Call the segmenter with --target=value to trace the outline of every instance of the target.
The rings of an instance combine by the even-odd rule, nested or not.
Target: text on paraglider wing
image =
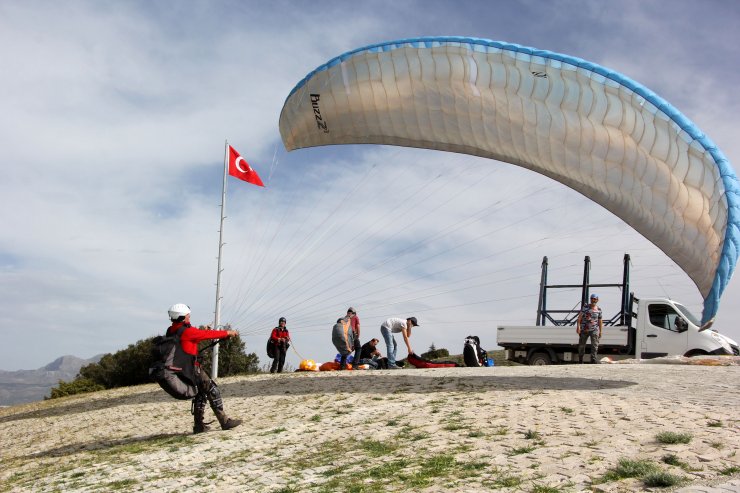
[[[316,122],[319,129],[325,133],[329,133],[328,127],[326,122],[322,118],[319,106],[320,94],[310,94],[311,103],[313,109]]]

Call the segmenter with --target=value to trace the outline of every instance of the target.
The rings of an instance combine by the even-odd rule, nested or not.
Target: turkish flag
[[[230,175],[241,180],[263,187],[265,186],[255,170],[253,170],[243,157],[230,145],[228,146],[229,154],[228,171]]]

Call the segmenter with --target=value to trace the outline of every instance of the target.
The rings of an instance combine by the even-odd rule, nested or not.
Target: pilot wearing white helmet
[[[192,373],[198,392],[193,401],[193,408],[194,422],[193,433],[207,432],[209,428],[204,422],[204,416],[207,401],[209,404],[223,430],[233,429],[241,424],[241,420],[228,417],[224,410],[222,398],[219,388],[197,361],[198,351],[198,343],[205,340],[220,339],[237,336],[239,332],[232,330],[201,330],[190,325],[190,307],[185,304],[179,303],[170,307],[168,314],[172,324],[167,330],[167,335],[171,336],[177,334],[182,329],[179,340],[182,351],[191,357],[192,365]]]

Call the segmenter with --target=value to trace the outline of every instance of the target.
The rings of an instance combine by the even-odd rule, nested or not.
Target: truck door
[[[670,304],[659,303],[648,304],[648,315],[643,332],[643,338],[641,344],[640,358],[646,359],[669,355],[683,355],[686,350],[688,339],[688,331],[685,321]]]

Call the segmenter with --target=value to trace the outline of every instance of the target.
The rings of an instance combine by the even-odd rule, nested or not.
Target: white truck
[[[547,310],[548,289],[561,288],[580,288],[582,304],[586,302],[590,288],[616,287],[621,289],[622,297],[620,312],[610,319],[605,319],[598,352],[598,358],[607,356],[613,359],[637,358],[646,359],[674,355],[688,356],[705,355],[740,355],[740,349],[737,342],[707,327],[703,327],[684,305],[668,299],[637,299],[629,291],[629,273],[630,257],[625,253],[623,281],[619,284],[595,284],[590,282],[590,258],[585,256],[583,282],[576,285],[547,285],[547,257],[543,257],[539,301],[536,326],[518,326],[502,325],[497,327],[497,344],[506,350],[506,360],[532,365],[578,363],[578,336],[576,329],[577,310]],[[590,347],[587,343],[583,362],[590,362]]]
[[[693,356],[698,355],[740,355],[740,349],[737,342],[711,329],[701,330],[699,321],[682,305],[674,301],[665,299],[637,299],[633,297],[632,307],[638,310],[631,313],[631,324],[604,326],[598,352],[599,357],[608,356],[612,359],[637,358],[644,359],[673,355]],[[514,326],[504,325],[497,328],[497,344],[506,349],[506,360],[533,365],[574,363],[578,361],[578,336],[575,325],[555,326]],[[589,345],[587,345],[583,362],[590,361]]]

